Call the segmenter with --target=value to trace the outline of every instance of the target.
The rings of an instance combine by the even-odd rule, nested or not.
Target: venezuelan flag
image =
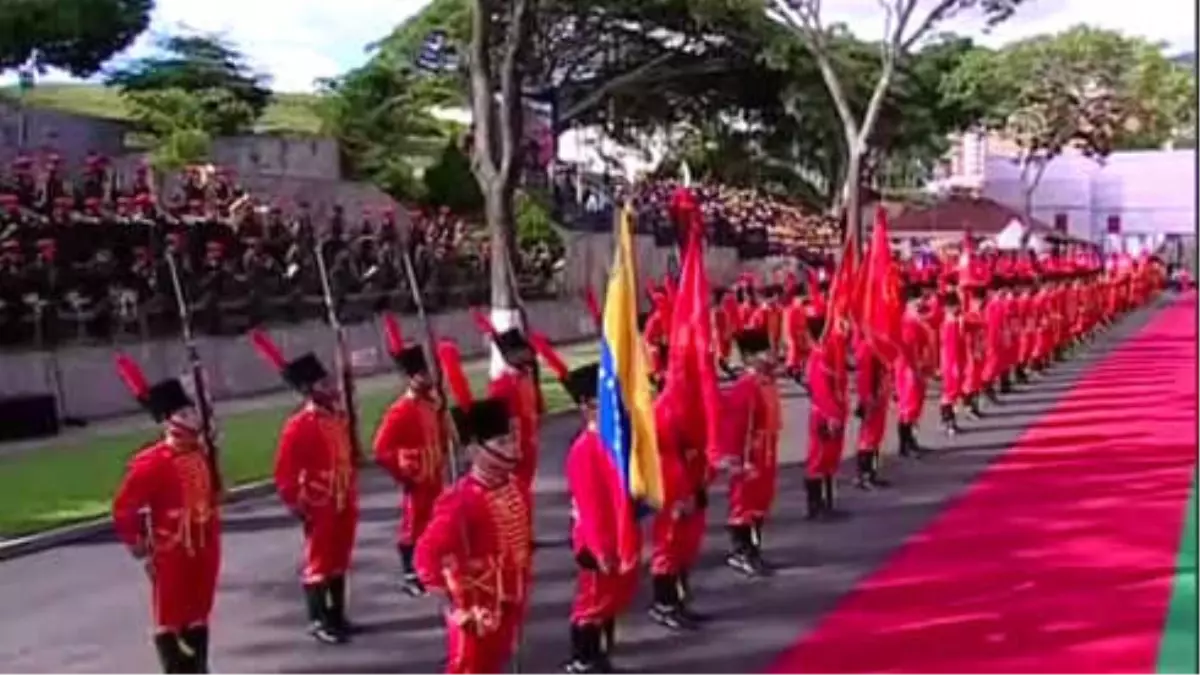
[[[648,365],[638,332],[637,321],[637,273],[633,248],[631,214],[627,206],[617,221],[615,235],[616,245],[602,315],[601,354],[598,399],[598,424],[601,441],[612,457],[628,494],[639,503],[654,509],[661,508],[663,499],[663,483],[658,452]]]

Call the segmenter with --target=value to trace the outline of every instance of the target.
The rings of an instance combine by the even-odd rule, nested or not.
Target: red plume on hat
[[[595,322],[598,328],[603,325],[601,311],[595,294],[592,288],[588,287],[585,292],[585,300],[588,310]]]
[[[144,403],[149,400],[150,385],[139,365],[131,358],[123,354],[118,354],[115,360],[117,374],[137,401]]]
[[[395,358],[402,352],[405,346],[403,335],[400,324],[394,315],[389,312],[383,314],[383,322],[387,349],[390,355]]]
[[[473,308],[470,312],[471,317],[479,331],[486,336],[494,339],[498,333],[494,325],[487,316],[483,314],[480,310]]]
[[[436,349],[436,354],[451,395],[460,409],[467,410],[473,403],[473,394],[462,364],[462,357],[457,345],[452,340],[443,339],[438,342]]]
[[[534,350],[546,363],[548,367],[552,370],[559,381],[564,381],[568,378],[569,369],[559,354],[555,351],[547,337],[543,334],[538,332],[531,332],[528,338],[530,344]]]
[[[287,361],[279,347],[266,332],[261,329],[254,329],[249,333],[249,337],[256,351],[277,371],[281,372],[287,367]]]

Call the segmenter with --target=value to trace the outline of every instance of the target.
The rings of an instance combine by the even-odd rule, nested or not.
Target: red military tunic
[[[768,300],[760,304],[750,312],[748,327],[752,329],[760,329],[766,331],[772,352],[777,352],[781,344],[783,323],[783,311],[774,300]]]
[[[877,451],[881,448],[887,428],[888,412],[891,400],[891,381],[886,364],[882,363],[873,353],[865,340],[859,340],[855,346],[855,358],[858,365],[856,372],[856,387],[859,403],[863,409],[863,418],[859,428],[858,451],[870,450]]]
[[[1009,308],[1007,296],[997,291],[984,308],[984,329],[983,334],[984,354],[982,380],[984,385],[993,385],[1008,368],[1008,353],[1009,349],[1007,325]]]
[[[689,430],[702,428],[702,424],[690,425],[686,411],[681,410],[667,397],[660,397],[655,404],[655,419],[664,492],[663,508],[655,515],[652,528],[653,548],[650,565],[652,574],[658,576],[673,576],[688,570],[696,563],[703,543],[706,521],[705,504],[697,504],[697,500],[707,488],[710,476],[707,458],[701,446],[690,438]]]
[[[965,362],[963,338],[963,318],[957,314],[947,314],[942,321],[940,335],[940,369],[942,385],[940,402],[943,406],[954,405],[960,397],[962,390]]]
[[[177,632],[195,625],[207,624],[213,605],[221,558],[219,513],[207,462],[202,450],[181,451],[165,441],[160,441],[135,454],[113,500],[112,515],[117,537],[128,547],[142,546],[149,549],[154,621],[158,630]]]
[[[530,508],[526,492],[510,479],[491,487],[470,473],[443,493],[436,502],[432,521],[417,544],[414,563],[421,582],[427,587],[441,589],[447,593],[450,605],[446,613],[448,658],[446,668],[447,673],[501,673],[513,653],[528,597],[528,585],[532,571],[532,533]]]
[[[657,375],[663,375],[667,368],[667,355],[664,347],[669,341],[668,337],[670,329],[666,313],[659,308],[651,313],[643,330],[643,339],[650,357],[652,374]]]
[[[1035,324],[1035,334],[1033,354],[1035,360],[1042,360],[1049,357],[1053,348],[1054,319],[1053,314],[1054,310],[1051,293],[1044,287],[1037,291],[1033,298],[1032,305],[1033,320]]]
[[[807,323],[808,317],[808,309],[802,298],[796,297],[784,308],[782,317],[784,341],[784,366],[790,372],[799,372],[804,368],[806,359],[810,348]]]
[[[401,546],[413,546],[428,524],[435,501],[442,491],[446,466],[446,429],[435,402],[409,393],[397,400],[384,415],[374,440],[374,459],[403,489],[401,504],[402,516],[397,533],[397,543]]]
[[[983,384],[983,376],[985,353],[985,323],[983,314],[980,309],[973,307],[963,313],[961,339],[964,359],[963,363],[961,393],[965,397],[969,397],[979,393]]]
[[[509,369],[490,382],[488,393],[488,397],[501,399],[507,404],[514,423],[512,427],[519,458],[513,474],[518,485],[528,493],[531,493],[533,481],[535,477],[538,463],[540,440],[539,434],[540,414],[538,393],[532,375],[522,373]]]
[[[278,443],[274,475],[277,492],[285,505],[304,520],[305,542],[303,580],[306,584],[320,583],[330,578],[344,575],[350,566],[359,514],[357,479],[357,469],[353,460],[348,422],[345,416],[322,410],[309,403],[286,421]]]
[[[590,555],[599,564],[600,570],[579,569],[577,577],[577,587],[571,614],[571,622],[576,625],[599,624],[615,618],[629,606],[637,592],[641,539],[634,503],[623,486],[621,477],[612,457],[603,446],[594,426],[589,426],[575,440],[568,452],[565,468],[567,483],[572,501],[572,545],[576,555]]]
[[[725,405],[730,414],[727,439],[722,448],[742,469],[730,478],[728,523],[732,525],[753,525],[754,521],[765,518],[771,507],[775,496],[779,437],[782,427],[779,392],[774,382],[765,380],[751,371],[740,377],[725,395]]]
[[[932,330],[919,315],[916,311],[909,309],[903,315],[901,321],[901,342],[904,348],[899,351],[894,367],[895,384],[898,396],[898,418],[901,423],[916,424],[920,419],[926,395],[926,379],[934,359],[932,352]]]
[[[837,335],[813,346],[808,359],[806,378],[811,389],[811,410],[809,415],[808,452],[806,462],[806,475],[810,478],[827,478],[835,475],[841,460],[844,444],[845,424],[849,413],[848,390],[849,384],[844,349]]]

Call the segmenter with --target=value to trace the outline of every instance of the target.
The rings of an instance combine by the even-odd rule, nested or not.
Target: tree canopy
[[[157,98],[149,94],[171,90],[202,93],[197,102],[207,107],[204,119],[213,135],[234,135],[250,131],[272,98],[268,77],[250,68],[243,54],[228,42],[214,35],[185,34],[161,37],[158,41],[159,55],[143,58],[107,73],[106,83],[118,89],[137,106],[152,105]]]
[[[1160,45],[1111,31],[1079,26],[1063,32],[1024,40],[995,51],[978,51],[965,60],[946,81],[946,92],[964,104],[980,108],[987,126],[1004,132],[1021,148],[1021,162],[1031,174],[1028,183],[1034,187],[1045,165],[1069,146],[1101,159],[1116,149],[1157,148],[1195,123],[1196,97],[1194,75],[1165,56]]]
[[[58,68],[78,77],[91,76],[114,55],[129,46],[147,28],[154,0],[59,0],[53,1],[11,0],[0,4],[0,71],[21,67],[31,62],[37,69]]]

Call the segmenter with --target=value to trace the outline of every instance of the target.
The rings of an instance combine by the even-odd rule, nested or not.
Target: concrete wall
[[[281,176],[317,180],[336,181],[342,178],[338,145],[334,139],[317,137],[288,137],[267,135],[219,138],[213,143],[213,163],[232,168],[240,175]]]
[[[127,125],[119,121],[76,115],[49,109],[29,108],[24,110],[25,146],[31,152],[48,146],[60,154],[68,167],[75,168],[82,167],[84,159],[90,149],[114,158],[124,152],[124,140],[128,129]],[[0,100],[0,163],[7,165],[18,152],[20,145],[21,114],[19,107],[10,102]]]
[[[54,353],[38,352],[0,353],[0,398],[21,394],[61,393],[63,415],[91,420],[134,413],[139,409],[115,374],[113,346],[83,346],[63,349]],[[202,338],[198,347],[209,374],[214,397],[219,400],[246,397],[283,389],[282,381],[260,358],[247,339],[243,338]],[[595,329],[582,303],[557,301],[529,303],[530,322],[555,343],[590,338]],[[382,373],[393,367],[385,350],[381,326],[369,322],[348,328],[354,371],[362,376]],[[186,366],[185,354],[179,341],[155,341],[123,348],[140,363],[151,380],[180,375]],[[318,323],[275,329],[271,334],[287,355],[297,356],[306,351],[314,351],[331,367],[333,362],[334,341],[332,332]],[[465,358],[484,356],[486,345],[465,310],[433,316],[434,330],[440,335],[457,339]],[[421,334],[415,317],[400,317],[405,335]]]
[[[611,233],[584,233],[567,231],[563,233],[566,249],[563,283],[566,293],[578,296],[587,288],[591,288],[601,296],[606,285],[614,249],[614,239]],[[635,256],[638,262],[638,275],[640,279],[661,278],[671,270],[671,257],[677,257],[677,249],[673,247],[656,247],[652,236],[634,235]],[[714,286],[731,284],[743,269],[735,249],[710,247],[706,253],[706,262],[710,281]]]

